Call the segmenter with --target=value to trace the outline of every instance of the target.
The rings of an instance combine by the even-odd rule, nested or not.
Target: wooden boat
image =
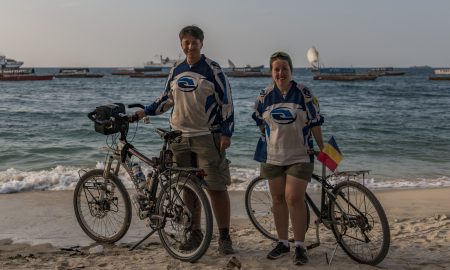
[[[168,77],[169,73],[166,73],[156,72],[154,73],[141,73],[131,74],[130,77],[133,78],[163,78]]]
[[[318,75],[314,75],[313,79],[316,80],[324,80],[343,81],[349,81],[368,80],[374,80],[379,76],[367,74],[316,74]]]
[[[53,75],[39,75],[35,74],[35,70],[32,68],[25,68],[21,69],[19,68],[16,68],[12,69],[2,69],[0,72],[0,81],[21,81],[42,80],[51,80],[53,79]]]
[[[406,72],[399,71],[395,71],[393,67],[382,67],[380,68],[374,68],[369,71],[369,74],[379,76],[397,76],[404,75]]]
[[[26,75],[28,74],[20,75],[11,75],[9,74],[5,75],[1,75],[0,73],[0,81],[31,81],[40,80],[38,81],[45,80],[51,80],[53,79],[53,75]]]
[[[224,73],[229,77],[271,77],[271,73],[270,72],[256,71],[238,71],[234,70],[236,71],[229,71]]]
[[[307,52],[307,58],[311,66],[311,70],[314,74],[313,79],[316,80],[322,80],[345,81],[372,80],[374,80],[379,76],[375,74],[363,73],[357,73],[355,68],[325,68],[320,65],[319,58],[319,54],[316,48],[314,47],[309,48]]]
[[[89,69],[90,68],[61,68],[58,73],[54,75],[57,78],[100,78],[104,76],[104,74],[98,73],[91,73]]]
[[[127,76],[136,74],[140,74],[142,72],[136,72],[134,68],[129,68],[131,69],[116,69],[115,71],[111,72],[111,76],[112,75]]]
[[[450,80],[450,76],[429,76],[428,79],[431,80]]]

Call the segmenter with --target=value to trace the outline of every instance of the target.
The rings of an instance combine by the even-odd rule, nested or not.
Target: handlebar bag
[[[125,114],[125,108],[124,104],[120,103],[112,103],[114,104],[109,104],[96,107],[95,112],[95,120],[101,121],[112,120],[110,125],[104,124],[100,124],[95,121],[95,131],[102,134],[107,135],[113,134],[119,132],[122,125],[122,121],[118,114]]]

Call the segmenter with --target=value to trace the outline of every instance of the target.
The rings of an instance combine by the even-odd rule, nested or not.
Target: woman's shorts
[[[305,180],[311,183],[311,179],[314,168],[314,163],[297,163],[285,166],[281,166],[264,163],[261,163],[260,169],[261,173],[261,177],[271,179],[284,175],[288,175]]]

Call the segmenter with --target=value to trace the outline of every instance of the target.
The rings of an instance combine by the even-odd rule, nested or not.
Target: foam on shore
[[[0,194],[31,191],[44,190],[73,190],[78,182],[80,172],[89,170],[93,168],[80,168],[60,166],[48,170],[30,171],[23,171],[12,168],[0,172]],[[442,176],[434,178],[422,178],[408,179],[404,178],[390,179],[378,179],[369,175],[365,180],[365,185],[372,189],[410,188],[425,188],[450,187],[450,177],[446,176]],[[245,190],[250,181],[259,175],[259,169],[231,167],[231,171],[232,183],[229,189],[239,191]],[[132,188],[132,183],[129,177],[125,172],[121,171],[119,176],[123,181],[126,187]],[[321,187],[317,182],[313,181],[309,186],[310,189],[317,189]],[[99,162],[95,168],[103,168],[103,164]],[[360,178],[355,180],[361,181]]]

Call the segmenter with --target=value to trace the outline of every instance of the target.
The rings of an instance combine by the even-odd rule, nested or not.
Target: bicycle
[[[73,201],[75,213],[78,223],[86,234],[95,241],[103,243],[114,243],[123,237],[129,228],[132,214],[130,196],[119,176],[120,167],[124,169],[131,179],[137,192],[133,199],[133,203],[140,219],[147,221],[151,231],[129,250],[133,250],[154,233],[158,232],[162,245],[171,256],[182,261],[194,262],[201,258],[209,247],[212,236],[213,224],[211,208],[203,187],[207,185],[204,179],[205,173],[202,169],[177,167],[172,160],[173,153],[167,148],[170,144],[181,139],[181,131],[166,131],[160,128],[156,128],[156,133],[164,140],[159,156],[148,158],[127,141],[129,123],[138,121],[138,117],[125,114],[125,106],[120,103],[116,103],[99,107],[87,116],[95,123],[95,130],[100,133],[113,136],[104,169],[96,169],[80,173],[80,179],[75,188]],[[136,161],[146,164],[151,170],[144,182],[135,171]],[[201,231],[201,241],[188,248],[185,244],[195,231]],[[129,108],[138,107],[143,108],[142,104],[131,104]]]
[[[315,222],[316,228],[316,242],[309,245],[306,249],[310,249],[320,246],[319,225],[323,224],[327,229],[331,229],[336,240],[337,244],[334,249],[331,259],[326,261],[330,264],[339,245],[350,258],[359,263],[372,265],[376,265],[384,259],[388,252],[390,244],[390,234],[388,220],[380,203],[373,193],[364,185],[364,176],[370,172],[366,170],[356,171],[345,171],[326,176],[325,166],[322,167],[322,176],[313,173],[312,178],[321,184],[320,209],[314,202],[309,194],[305,193],[305,198],[307,217],[307,229],[309,228],[310,216],[310,209],[314,212],[317,218]],[[246,190],[245,197],[245,203],[246,211],[253,225],[266,237],[274,241],[278,241],[272,210],[272,200],[268,186],[268,179],[257,177],[251,181]],[[346,180],[333,184],[329,183],[331,178],[336,179],[342,177]],[[289,225],[289,240],[293,242],[293,234],[292,225]],[[362,175],[363,185],[354,180],[358,175]]]

